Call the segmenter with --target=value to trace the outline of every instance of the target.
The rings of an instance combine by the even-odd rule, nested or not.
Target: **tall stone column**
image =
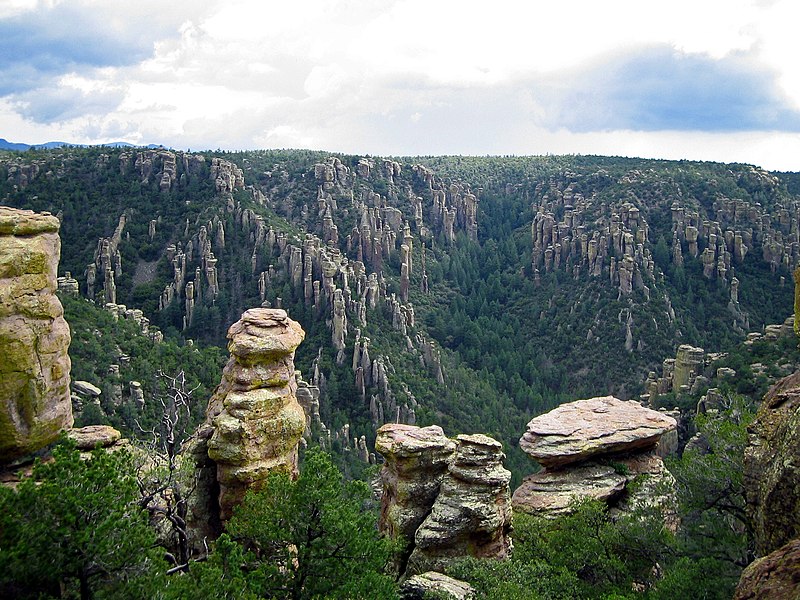
[[[69,388],[71,363],[67,352],[70,341],[69,327],[63,317],[63,308],[55,293],[57,286],[57,268],[60,255],[59,222],[53,215],[0,206],[0,463],[9,462],[42,448],[57,439],[63,429],[71,427],[73,420]]]

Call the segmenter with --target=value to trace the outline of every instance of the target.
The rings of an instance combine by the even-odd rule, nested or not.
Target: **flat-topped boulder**
[[[527,430],[520,440],[520,447],[535,460],[547,468],[554,468],[582,461],[594,456],[630,451],[655,446],[663,434],[676,428],[677,424],[674,418],[644,407],[636,401],[623,401],[611,396],[604,396],[564,404],[549,412],[533,419],[528,423]]]
[[[289,318],[285,310],[265,308],[253,308],[245,311],[239,320],[230,327],[227,336],[229,340],[228,349],[242,365],[248,365],[270,361],[275,358],[291,355],[303,340],[305,334],[298,323]]]
[[[67,437],[74,442],[77,449],[82,450],[91,450],[97,447],[106,448],[112,446],[121,439],[121,435],[120,431],[110,426],[104,425],[92,425],[81,428],[71,429],[67,432]]]

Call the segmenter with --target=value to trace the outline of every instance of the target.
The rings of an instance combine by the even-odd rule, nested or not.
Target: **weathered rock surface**
[[[0,206],[0,358],[0,462],[8,462],[44,447],[56,439],[62,430],[71,426],[73,421],[69,388],[71,363],[67,351],[70,341],[69,327],[63,317],[63,309],[55,293],[57,286],[57,267],[60,255],[59,222],[54,216]]]
[[[386,460],[380,474],[383,488],[379,529],[393,539],[402,539],[404,544],[401,563],[405,562],[413,547],[414,535],[431,510],[438,494],[440,486],[456,448],[456,443],[445,436],[440,426],[419,427],[401,424],[386,424],[378,429],[375,448]],[[404,564],[400,564],[400,571],[404,570]]]
[[[526,477],[514,493],[512,502],[515,510],[531,514],[554,516],[568,511],[572,502],[580,498],[591,498],[605,502],[613,511],[630,512],[641,506],[656,505],[661,508],[667,525],[672,527],[676,524],[670,498],[664,495],[662,485],[673,480],[662,462],[661,435],[673,433],[678,425],[673,417],[642,407],[638,402],[624,402],[612,397],[600,397],[565,404],[532,420],[520,442],[521,448],[546,467],[543,471]]]
[[[612,466],[590,463],[570,469],[550,472],[544,471],[527,476],[514,493],[512,502],[515,510],[531,514],[541,514],[545,513],[554,515],[567,512],[570,504],[576,497],[588,497],[607,502],[611,502],[624,492],[628,477],[615,471]]]
[[[791,540],[800,536],[800,371],[783,379],[770,389],[764,398],[755,419],[749,428],[749,441],[744,460],[745,467],[744,481],[748,512],[753,528],[757,555],[764,556]]]
[[[463,556],[504,558],[510,550],[511,508],[509,489],[510,473],[501,464],[505,457],[500,443],[486,435],[461,435],[454,441],[447,438],[439,426],[422,428],[403,424],[386,424],[378,430],[375,449],[387,459],[381,473],[383,491],[380,530],[395,539],[401,538],[404,544],[397,567],[400,574],[410,575],[440,569],[454,558]]]
[[[67,437],[74,442],[77,449],[82,450],[91,450],[97,447],[106,448],[112,446],[121,439],[121,433],[116,429],[110,426],[102,425],[94,425],[81,428],[72,429],[67,432]]]
[[[520,440],[520,447],[535,460],[546,467],[557,467],[581,461],[595,455],[629,451],[653,447],[665,432],[675,429],[677,425],[673,418],[642,406],[636,401],[623,401],[611,396],[605,396],[564,404],[549,412],[533,419],[528,423],[527,430]]]
[[[458,435],[456,453],[441,484],[439,493],[430,513],[417,530],[414,537],[415,545],[407,565],[406,574],[420,573],[430,570],[441,570],[454,559],[467,556],[479,558],[507,558],[511,548],[511,506],[509,490],[510,472],[501,465],[505,457],[500,443],[484,434]]]
[[[424,600],[431,597],[440,598],[447,600],[469,600],[475,597],[475,590],[467,583],[434,571],[429,571],[409,578],[402,586],[400,590],[400,595],[403,600]]]
[[[764,557],[758,559],[746,567],[740,578],[733,600],[797,600],[800,596],[800,539],[795,539]]]
[[[294,351],[305,336],[299,324],[289,318],[284,310],[258,308],[248,310],[228,330],[230,359],[223,371],[222,380],[209,402],[205,427],[201,426],[200,437],[207,439],[207,455],[216,465],[216,479],[219,485],[219,517],[225,521],[250,487],[257,487],[272,471],[279,470],[296,475],[298,445],[305,427],[305,415],[296,398],[296,383],[294,365]]]

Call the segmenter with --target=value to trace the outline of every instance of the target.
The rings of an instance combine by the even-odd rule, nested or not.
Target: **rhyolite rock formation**
[[[418,575],[414,575],[404,582],[400,589],[400,597],[404,600],[425,600],[429,598],[438,598],[444,600],[469,600],[475,598],[475,590],[467,583],[434,571],[430,571]]]
[[[406,557],[413,546],[414,534],[430,511],[438,495],[441,482],[456,448],[456,443],[445,436],[441,427],[433,425],[424,428],[401,424],[386,424],[378,429],[375,446],[376,450],[385,460],[381,473],[383,490],[379,528],[392,538],[403,540],[408,550]]]
[[[744,459],[744,481],[748,513],[754,533],[756,554],[761,557],[775,550],[793,539],[800,537],[800,371],[783,379],[770,389],[764,398],[755,419],[748,429],[750,436]]]
[[[0,206],[0,462],[9,462],[42,448],[55,440],[63,429],[69,428],[73,421],[70,394],[70,360],[67,352],[70,341],[69,327],[64,319],[62,306],[55,294],[57,287],[57,268],[60,254],[59,221],[52,215]]]
[[[383,491],[380,529],[391,537],[401,539],[404,546],[400,553],[398,572],[410,575],[441,569],[453,559],[464,556],[502,558],[507,556],[510,550],[511,508],[509,493],[510,472],[501,465],[505,457],[500,443],[484,434],[460,435],[454,441],[447,438],[439,426],[422,428],[400,424],[386,424],[378,430],[376,449],[386,460],[381,473]]]
[[[305,415],[296,398],[297,386],[294,365],[294,352],[305,336],[299,324],[288,317],[285,311],[280,309],[255,308],[246,311],[228,330],[230,358],[223,372],[222,379],[209,402],[206,418],[188,452],[193,455],[201,471],[197,505],[193,510],[200,513],[201,520],[213,519],[216,512],[222,522],[227,520],[248,489],[259,486],[271,472],[280,471],[297,475],[298,445],[305,427]],[[218,485],[218,497],[212,497]]]
[[[663,434],[677,426],[673,418],[642,406],[636,401],[623,401],[611,396],[605,396],[563,404],[555,409],[530,421],[524,434],[520,440],[520,447],[535,460],[546,467],[556,467],[580,461],[592,456],[655,446]]]
[[[764,557],[757,559],[745,568],[739,581],[733,600],[797,600],[800,596],[800,539],[795,539]]]
[[[519,444],[532,458],[544,466],[544,470],[527,477],[513,495],[513,508],[522,512],[551,516],[566,512],[574,499],[588,497],[603,501],[616,510],[629,511],[642,504],[665,501],[657,490],[658,484],[671,478],[663,463],[658,447],[662,435],[675,431],[677,423],[672,417],[646,408],[634,401],[624,401],[608,396],[567,403],[530,421]],[[641,482],[633,491],[629,485],[634,480]]]

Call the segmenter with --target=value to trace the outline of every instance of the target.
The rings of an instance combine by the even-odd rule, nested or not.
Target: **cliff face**
[[[755,419],[749,428],[750,437],[748,446],[745,451],[745,467],[744,480],[749,516],[753,527],[757,555],[762,556],[776,549],[791,540],[800,536],[800,373],[795,373],[777,383],[765,396]]]
[[[69,327],[63,317],[63,308],[55,295],[57,270],[60,253],[59,222],[54,216],[0,206],[0,358],[0,462],[8,462],[44,447],[56,439],[62,430],[71,426],[73,421],[69,389],[71,364],[67,351],[70,341]]]

